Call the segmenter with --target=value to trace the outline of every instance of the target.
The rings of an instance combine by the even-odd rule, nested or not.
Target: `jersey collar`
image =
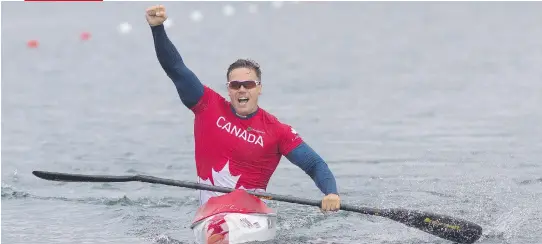
[[[242,116],[236,113],[235,109],[234,109],[233,105],[230,104],[230,108],[231,110],[236,116],[237,117],[241,119],[248,119],[252,118],[255,114],[256,115],[259,110],[259,107],[257,107],[256,111],[246,116]]]

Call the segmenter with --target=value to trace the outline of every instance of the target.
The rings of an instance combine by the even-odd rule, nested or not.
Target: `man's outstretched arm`
[[[288,153],[286,156],[288,160],[299,167],[311,177],[317,186],[325,195],[332,194],[338,194],[335,178],[329,168],[327,164],[309,145],[304,142]]]
[[[204,89],[203,85],[197,77],[185,64],[181,56],[167,35],[163,24],[155,26],[151,26],[155,49],[158,60],[163,69],[171,80],[172,80],[176,88],[182,102],[186,107],[190,108],[197,104],[200,99],[203,95]]]

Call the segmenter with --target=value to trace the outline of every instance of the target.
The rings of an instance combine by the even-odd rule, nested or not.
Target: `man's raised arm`
[[[181,56],[167,35],[163,23],[167,18],[165,11],[165,7],[158,5],[147,9],[146,14],[147,21],[151,27],[156,54],[159,62],[161,66],[168,76],[173,82],[176,88],[182,102],[186,107],[190,108],[197,104],[200,99],[203,95],[204,88],[203,85],[197,77],[185,64]]]

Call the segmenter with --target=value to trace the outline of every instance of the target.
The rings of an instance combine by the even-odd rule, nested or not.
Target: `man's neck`
[[[244,119],[248,119],[254,116],[258,112],[259,108],[258,106],[255,111],[247,115],[241,115],[236,112],[233,106],[234,105],[230,105],[230,107],[233,113],[239,118]]]

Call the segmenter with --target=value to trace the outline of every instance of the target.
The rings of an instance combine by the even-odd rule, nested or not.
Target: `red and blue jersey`
[[[254,113],[244,118],[239,117],[234,111],[229,101],[208,87],[203,85],[197,77],[184,63],[178,51],[168,38],[163,25],[151,27],[157,57],[160,64],[168,76],[174,83],[182,103],[194,113],[195,158],[198,178],[200,183],[211,184],[217,186],[265,191],[272,175],[276,169],[281,158],[283,156],[306,172],[324,194],[338,194],[335,179],[324,160],[306,143],[290,125],[280,122],[277,118],[261,108]],[[200,198],[200,204],[204,204],[210,197],[220,195],[213,192],[201,191]]]
[[[249,118],[241,118],[232,112],[231,104],[227,100],[210,88],[205,86],[203,94],[195,106],[191,108],[195,115],[194,124],[195,156],[198,180],[203,183],[241,189],[260,190],[264,191],[282,156],[286,155],[303,142],[301,138],[292,127],[279,121],[276,117],[260,108]],[[200,201],[205,202],[212,196],[219,196],[214,192],[201,192]]]

